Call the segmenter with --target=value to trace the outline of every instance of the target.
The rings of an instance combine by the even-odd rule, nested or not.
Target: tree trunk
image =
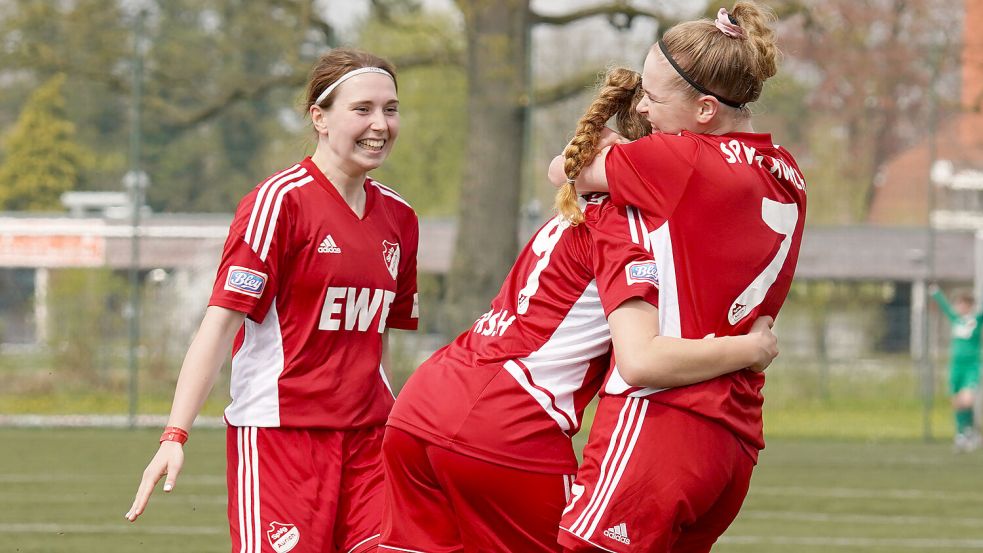
[[[457,4],[464,15],[467,41],[468,105],[470,124],[467,152],[468,164],[461,190],[458,229],[453,260],[448,277],[443,331],[453,333],[466,328],[479,315],[485,311],[516,257],[523,140],[524,113],[527,103],[527,84],[529,6],[527,0],[458,0]]]

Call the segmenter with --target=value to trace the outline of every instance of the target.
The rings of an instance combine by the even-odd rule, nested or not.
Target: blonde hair
[[[306,98],[306,112],[311,108],[324,90],[348,72],[367,67],[375,67],[386,70],[392,77],[395,85],[396,81],[396,71],[394,65],[386,59],[364,51],[350,48],[335,48],[322,55],[312,69],[307,87]],[[337,91],[332,91],[319,105],[326,109],[330,107]]]
[[[650,133],[650,126],[647,120],[634,109],[642,96],[641,77],[637,72],[624,68],[613,68],[607,72],[597,96],[587,109],[585,114],[578,122],[574,137],[564,150],[564,171],[568,181],[574,180],[586,166],[590,164],[598,153],[597,146],[602,131],[609,119],[616,117],[616,125],[620,134],[631,141]],[[562,185],[556,194],[555,203],[555,210],[574,226],[583,222],[584,216],[578,204],[578,195],[573,184]]]
[[[742,105],[755,101],[760,97],[764,82],[777,73],[780,54],[772,27],[777,18],[771,10],[752,1],[741,1],[736,3],[729,15],[744,32],[744,38],[737,38],[726,35],[711,20],[705,19],[680,23],[669,29],[662,38],[663,43],[677,65],[694,81],[715,94]],[[676,79],[678,87],[692,97],[697,97],[701,94],[680,77]],[[741,111],[748,115],[749,111],[742,106]]]

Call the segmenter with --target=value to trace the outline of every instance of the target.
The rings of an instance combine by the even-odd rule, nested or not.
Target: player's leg
[[[331,533],[337,509],[337,479],[340,475],[339,447],[332,452],[319,453],[321,447],[306,430],[246,427],[229,427],[227,431],[227,461],[228,511],[233,552],[276,553],[289,550],[293,553],[319,553],[329,548]],[[330,458],[328,470],[311,462],[316,455]],[[325,472],[335,477],[324,477]]]
[[[567,498],[572,475],[538,473],[505,466],[461,454],[435,446],[430,446],[429,453],[435,472],[456,516],[465,550],[487,553],[558,553],[560,549],[557,539],[559,521]]]
[[[334,541],[336,550],[342,553],[364,553],[376,550],[380,540],[384,501],[384,477],[382,463],[382,445],[385,427],[380,425],[372,427],[344,432],[342,473],[339,500],[339,509],[334,531]]]
[[[386,427],[382,450],[384,478],[384,498],[381,541],[378,550],[384,552],[393,551],[415,553],[446,553],[463,551],[455,515],[449,506],[449,501],[436,476],[427,453],[428,443],[400,429]]]
[[[957,358],[952,358],[950,365],[950,373],[949,378],[952,408],[955,426],[954,439],[954,448],[958,453],[971,450],[971,436],[973,429],[973,403],[975,399],[971,386],[969,366]]]
[[[725,428],[704,418],[642,399],[605,397],[601,400],[570,503],[561,523],[560,543],[572,551],[669,552],[685,528],[692,527],[710,512],[738,475],[734,466],[752,465],[751,459],[741,448],[740,442]],[[743,498],[741,494],[730,517],[719,531],[723,530],[736,513]]]

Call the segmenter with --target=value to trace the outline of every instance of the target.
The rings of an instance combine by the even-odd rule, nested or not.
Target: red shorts
[[[735,436],[725,428],[700,416],[643,399],[604,396],[600,402],[582,464],[573,487],[573,498],[563,514],[559,542],[571,551],[592,551],[678,553],[707,552],[738,514],[747,492],[754,463]]]
[[[348,553],[374,551],[378,543],[383,497],[383,478],[380,455],[384,426],[349,431],[281,428],[229,427],[227,432],[227,457],[228,509],[233,553]]]
[[[436,446],[399,429],[388,427],[383,448],[383,462],[386,478],[386,501],[380,550],[416,553],[442,553],[468,551],[514,553],[560,552],[556,531],[573,476],[530,472],[483,461]]]

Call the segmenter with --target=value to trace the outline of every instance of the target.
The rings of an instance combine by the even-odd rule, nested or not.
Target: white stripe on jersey
[[[265,224],[265,219],[266,211],[262,212],[264,216],[260,217],[260,209],[263,204],[269,190],[278,187],[283,183],[306,173],[306,170],[300,168],[299,163],[285,170],[275,174],[269,178],[259,187],[259,191],[254,200],[254,204],[244,238],[247,243],[251,243],[254,237],[253,232],[257,229],[257,234],[261,234],[261,230]],[[256,252],[258,245],[252,249]]]
[[[566,315],[546,342],[537,350],[524,357],[505,363],[505,368],[560,426],[562,431],[572,434],[579,430],[574,402],[574,393],[581,387],[591,360],[607,351],[610,344],[610,333],[600,300],[596,282],[592,280],[581,295],[571,306]]]
[[[349,549],[347,553],[351,553],[357,549],[360,546],[369,541],[380,537],[382,535],[380,534],[376,534],[374,535],[369,537],[357,543],[350,549]]]
[[[231,426],[250,426],[275,427],[280,425],[278,379],[284,368],[284,354],[282,338],[275,297],[269,311],[261,325],[246,317],[244,324],[244,336],[242,345],[233,357],[230,390],[232,401],[225,411],[225,417]]]
[[[632,231],[632,237],[636,244],[643,243],[645,249],[652,253],[657,265],[659,274],[659,319],[661,336],[681,337],[680,311],[671,235],[668,220],[654,231],[648,232],[642,215],[636,208],[628,207],[629,225]],[[636,391],[626,394],[630,397],[644,397],[670,388],[637,388],[627,385],[615,366],[604,387],[604,393],[611,395],[623,395],[631,389]],[[642,230],[641,237],[635,238],[635,223]]]
[[[653,249],[650,234],[644,219],[641,213],[637,208],[629,206],[627,209],[627,213],[631,235],[634,243],[642,245],[645,250],[652,253]],[[639,235],[641,239],[639,242]]]
[[[369,182],[375,186],[376,186],[380,193],[386,196],[394,199],[412,209],[412,206],[406,201],[394,190],[374,180],[370,179]]]
[[[649,401],[643,399],[629,398],[625,402],[600,467],[599,476],[590,499],[584,510],[568,531],[585,539],[590,538],[600,522],[629,461],[640,432]]]
[[[284,195],[291,190],[305,185],[313,180],[313,176],[308,175],[302,179],[284,186],[279,191],[276,195],[275,201],[269,224],[267,228],[262,250],[259,254],[262,261],[266,260],[274,233],[276,224]]]

